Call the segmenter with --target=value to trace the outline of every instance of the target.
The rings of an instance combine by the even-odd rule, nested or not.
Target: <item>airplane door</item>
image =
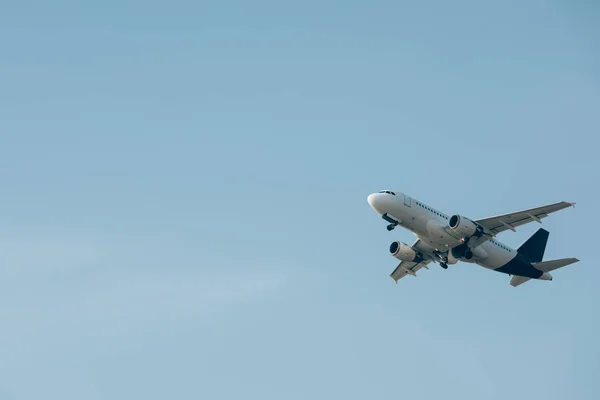
[[[405,195],[404,196],[404,203],[407,207],[411,207],[411,198],[409,196]]]

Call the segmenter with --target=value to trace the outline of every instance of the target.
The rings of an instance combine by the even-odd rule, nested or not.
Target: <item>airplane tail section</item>
[[[541,228],[518,248],[518,253],[522,254],[528,258],[530,262],[535,263],[542,262],[549,235],[549,232],[542,228]]]
[[[565,259],[560,259],[542,262],[538,262],[532,263],[532,266],[543,273],[538,279],[541,280],[552,280],[552,276],[550,272],[563,267],[570,265],[579,261],[579,259],[575,258],[563,258]],[[519,276],[513,276],[509,284],[514,287],[518,286],[530,280],[531,278]]]
[[[552,280],[552,276],[550,272],[568,265],[575,263],[579,261],[577,258],[569,258],[547,261],[542,261],[549,236],[549,232],[544,229],[540,229],[518,248],[518,253],[526,257],[534,268],[542,272],[542,275],[536,279],[543,280]],[[514,275],[509,284],[515,287],[520,285],[530,280],[532,278]]]

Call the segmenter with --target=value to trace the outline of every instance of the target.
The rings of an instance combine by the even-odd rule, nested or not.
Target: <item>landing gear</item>
[[[447,265],[448,259],[449,258],[445,254],[438,251],[434,251],[433,255],[437,258],[433,261],[439,262],[439,264],[443,269],[447,269],[448,267],[448,263]]]
[[[387,213],[382,215],[382,218],[390,224],[386,226],[388,231],[392,231],[398,224],[398,220],[397,222],[394,218],[391,218]]]

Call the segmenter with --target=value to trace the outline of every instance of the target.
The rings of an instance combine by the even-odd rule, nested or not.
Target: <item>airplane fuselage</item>
[[[537,279],[551,279],[551,276],[536,269],[529,260],[517,251],[493,238],[470,250],[470,258],[463,257],[458,249],[465,246],[465,238],[448,227],[452,217],[402,193],[387,191],[383,191],[369,195],[368,201],[372,208],[393,226],[400,226],[414,233],[431,252],[444,257],[444,261],[452,264],[460,261],[474,263],[491,270],[521,276]]]

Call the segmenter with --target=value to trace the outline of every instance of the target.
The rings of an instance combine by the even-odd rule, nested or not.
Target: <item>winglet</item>
[[[575,208],[576,202],[571,202],[570,205],[574,208]]]

